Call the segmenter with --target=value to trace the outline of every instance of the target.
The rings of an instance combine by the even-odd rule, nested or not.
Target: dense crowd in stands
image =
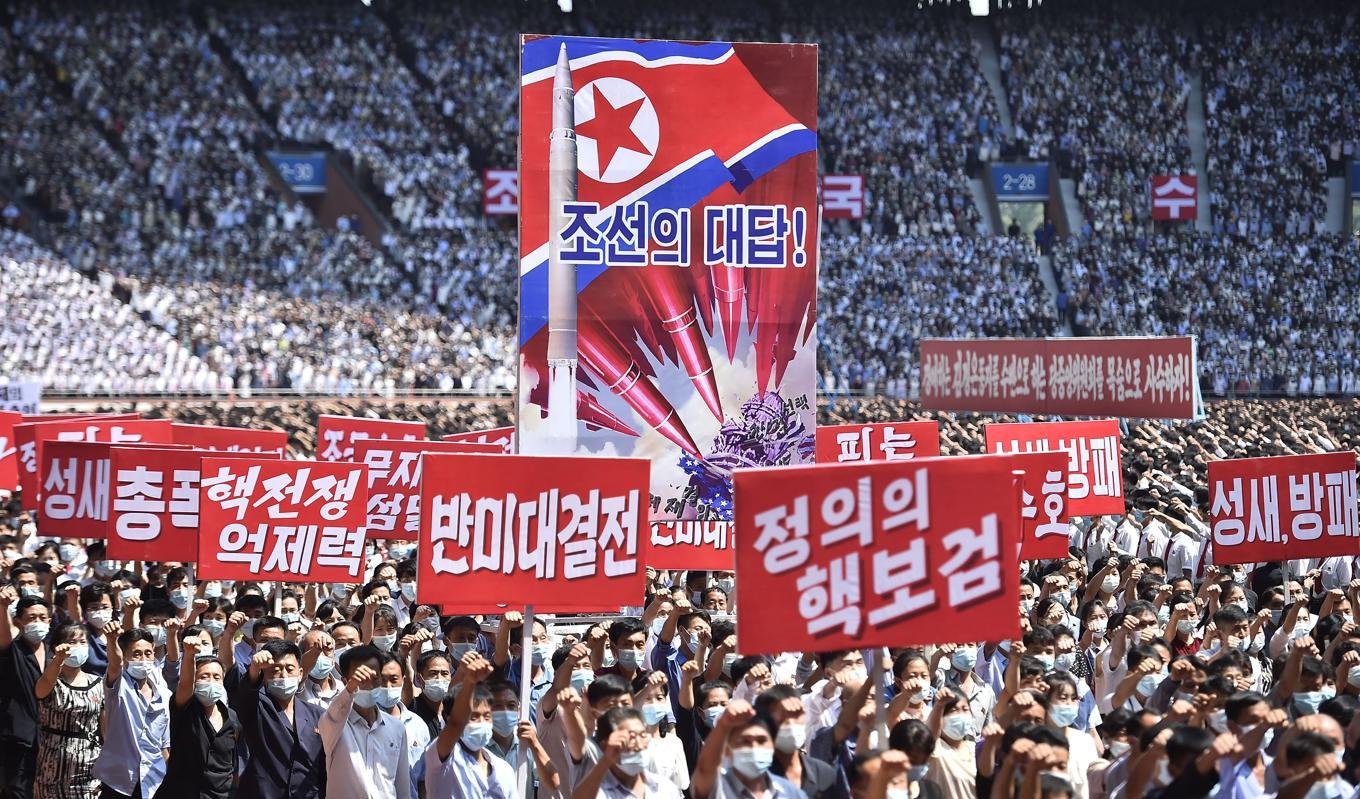
[[[1017,142],[1025,158],[1043,161],[1052,156],[1073,166],[1086,223],[1094,231],[1130,232],[1146,230],[1150,219],[1148,179],[1151,175],[1193,173],[1185,115],[1190,71],[1196,63],[1185,36],[1163,14],[1124,7],[1097,10],[1071,3],[1050,7],[1039,14],[1014,13],[998,16],[1002,78],[1007,87]]]
[[[820,42],[821,170],[865,174],[866,219],[850,229],[829,225],[823,243],[822,345],[828,387],[911,392],[915,341],[924,336],[1057,332],[1032,256],[1018,245],[980,240],[981,221],[966,182],[973,165],[1009,147],[1024,157],[1070,159],[1087,225],[1059,244],[1056,261],[1066,310],[1080,332],[1198,334],[1205,382],[1216,389],[1313,392],[1356,385],[1344,326],[1354,247],[1319,234],[1324,175],[1356,151],[1355,12],[1323,0],[1308,0],[1293,16],[1258,1],[1231,17],[1132,3],[1094,10],[1074,1],[994,17],[1001,71],[1019,142],[1007,142],[971,30],[958,8],[900,13],[892,2],[868,2],[847,8],[768,0],[736,13],[718,0],[648,6],[602,0],[565,17],[549,3],[500,5],[457,13],[415,2],[337,9],[324,3],[205,5],[138,0],[96,10],[79,3],[28,4],[11,11],[0,33],[0,185],[44,218],[48,248],[82,274],[109,275],[138,311],[234,386],[325,391],[392,387],[500,389],[512,383],[516,256],[513,230],[480,217],[480,168],[512,166],[516,155],[515,50],[520,31]],[[391,225],[379,231],[324,231],[305,205],[271,180],[258,150],[274,140],[332,147],[356,166]],[[1191,171],[1185,108],[1193,75],[1202,72],[1215,224],[1231,236],[1150,237],[1145,182],[1150,173]],[[850,298],[873,315],[872,326],[843,316]],[[1319,293],[1271,292],[1287,275]],[[191,386],[209,379],[198,372],[167,381]],[[1237,280],[1215,280],[1226,264]]]
[[[1016,238],[968,237],[957,234],[951,237],[840,236],[822,241],[819,298],[819,358],[824,390],[832,393],[848,388],[895,397],[915,396],[921,378],[915,356],[922,338],[933,336],[1041,336],[1057,334],[1059,321],[1040,281],[1035,251]]]
[[[1355,42],[1360,29],[1360,15],[1354,7],[1322,2],[1305,2],[1287,7],[1259,2],[1246,4],[1230,15],[1213,16],[1204,21],[1206,66],[1204,74],[1208,155],[1216,227],[1243,235],[1306,234],[1323,232],[1326,220],[1328,163],[1357,154],[1360,72]]]
[[[1196,335],[1201,374],[1214,394],[1267,392],[1301,396],[1360,392],[1360,358],[1356,353],[1357,331],[1353,323],[1360,315],[1360,241],[1332,236],[1311,237],[1285,236],[1256,239],[1226,234],[1134,237],[1096,234],[1083,239],[1064,241],[1054,257],[1072,292],[1070,303],[1078,333],[1097,335]]]

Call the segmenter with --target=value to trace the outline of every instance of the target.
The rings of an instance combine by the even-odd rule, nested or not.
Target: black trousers
[[[6,741],[0,748],[0,799],[30,799],[33,794],[33,783],[36,773],[36,757],[37,751],[35,746],[28,746],[15,741]]]

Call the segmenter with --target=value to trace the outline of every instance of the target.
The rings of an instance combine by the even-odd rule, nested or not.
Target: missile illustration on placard
[[[562,231],[565,225],[564,204],[577,200],[578,158],[575,124],[575,94],[566,45],[560,49],[553,79],[552,108],[552,127],[549,144],[549,245],[548,278],[549,325],[547,349],[548,384],[547,423],[551,449],[558,454],[575,453],[577,440],[577,380],[578,358],[577,325],[577,281],[575,264],[562,262]]]

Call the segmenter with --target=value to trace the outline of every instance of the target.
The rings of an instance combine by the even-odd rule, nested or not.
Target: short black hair
[[[1312,732],[1301,732],[1294,736],[1289,742],[1285,750],[1285,762],[1292,768],[1305,759],[1329,754],[1335,751],[1336,747],[1334,741],[1318,733]]]
[[[1172,727],[1172,734],[1166,745],[1166,751],[1169,759],[1180,761],[1187,757],[1197,757],[1210,747],[1215,737],[1212,731],[1202,728],[1179,724]]]
[[[253,628],[251,637],[256,639],[261,631],[267,629],[280,629],[286,636],[287,632],[287,625],[281,618],[271,615],[265,615],[257,619]]]
[[[620,641],[639,632],[646,632],[640,619],[633,617],[623,617],[613,622],[608,629],[608,637],[611,643],[617,646]]]
[[[155,645],[154,640],[150,632],[140,626],[121,632],[116,640],[120,650],[124,650],[130,647],[134,642],[143,641]]]
[[[455,665],[450,654],[441,650],[430,650],[420,654],[417,660],[416,667],[417,672],[423,672],[429,663],[435,660],[440,659],[444,660],[449,663],[451,672]]]
[[[1253,691],[1243,691],[1232,694],[1227,700],[1224,706],[1225,715],[1228,720],[1238,723],[1239,716],[1244,711],[1260,703],[1269,702],[1263,694]]]
[[[756,710],[769,713],[774,705],[790,698],[800,698],[801,694],[793,686],[785,684],[776,684],[757,696],[753,704]]]
[[[269,609],[269,605],[262,595],[248,594],[238,594],[235,604],[235,610],[245,613],[248,615],[257,610],[261,610],[267,613]]]
[[[301,651],[295,643],[285,640],[276,640],[267,643],[262,646],[260,651],[267,652],[272,656],[276,663],[285,656],[292,655],[298,662],[301,666],[302,658]]]
[[[925,723],[918,719],[906,719],[897,723],[890,731],[888,741],[889,748],[904,752],[923,751],[929,752],[933,751],[936,741],[935,737]]]
[[[348,678],[356,666],[371,661],[377,661],[380,669],[383,662],[382,653],[378,648],[370,644],[359,644],[341,654],[340,660],[340,669],[342,677]]]
[[[617,727],[625,721],[634,720],[645,725],[644,717],[640,711],[631,707],[613,707],[601,716],[597,723],[594,738],[597,743],[604,744]]]
[[[631,695],[631,685],[623,676],[615,674],[604,674],[590,683],[586,690],[586,701],[591,705],[625,694]]]
[[[101,598],[108,597],[112,605],[114,604],[111,586],[107,583],[100,581],[94,581],[80,589],[79,603],[82,610],[99,602]]]

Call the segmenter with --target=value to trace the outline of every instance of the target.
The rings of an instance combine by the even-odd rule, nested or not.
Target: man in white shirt
[[[411,792],[406,729],[400,718],[379,710],[379,705],[390,708],[400,699],[403,682],[401,667],[397,657],[364,644],[342,654],[340,665],[346,686],[335,697],[320,721],[320,731],[326,755],[327,771],[327,799],[409,799]]]

